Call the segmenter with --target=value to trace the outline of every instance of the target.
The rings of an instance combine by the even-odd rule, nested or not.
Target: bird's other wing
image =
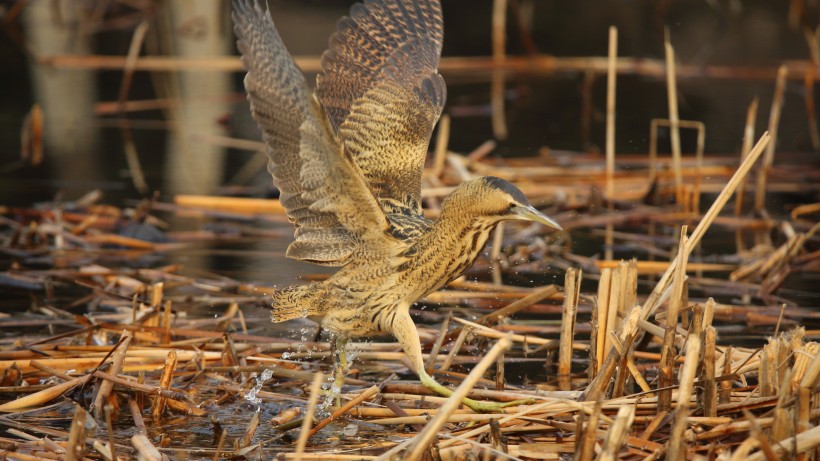
[[[384,211],[365,182],[362,172],[340,145],[325,111],[317,99],[313,98],[311,107],[313,116],[307,118],[300,128],[302,139],[300,153],[303,163],[300,179],[304,191],[303,198],[311,203],[309,209],[319,217],[332,215],[355,244],[347,256],[354,256],[360,259],[372,257],[394,256],[404,245],[389,234],[389,223]],[[317,247],[325,239],[340,229],[328,229],[321,219],[309,219],[301,222],[296,232],[296,240],[289,246],[287,255],[299,259],[308,259],[315,262],[328,260]]]
[[[395,213],[394,204],[415,214],[420,214],[421,176],[432,130],[440,115],[446,98],[446,86],[437,71],[442,45],[443,30],[440,3],[436,0],[367,0],[352,7],[350,16],[340,20],[330,42],[330,47],[322,56],[322,72],[317,78],[316,94],[324,107],[346,150],[362,171],[371,190],[387,210]]]
[[[234,4],[233,20],[243,63],[248,71],[244,81],[254,119],[261,129],[269,158],[268,169],[280,191],[280,200],[289,218],[296,226],[296,238],[288,250],[288,256],[325,265],[338,266],[346,264],[354,251],[361,243],[360,228],[348,226],[348,216],[340,216],[326,205],[318,204],[322,197],[312,180],[320,175],[316,171],[324,165],[318,162],[318,156],[327,155],[337,164],[340,160],[338,142],[321,127],[326,117],[317,118],[317,110],[311,102],[304,77],[287,51],[267,10],[260,7],[255,0],[236,0]],[[369,224],[378,225],[385,218],[376,216]],[[333,166],[327,162],[324,173],[326,177]],[[331,180],[346,179],[331,175]],[[303,182],[303,177],[309,181],[308,187]],[[325,148],[328,152],[315,152]]]

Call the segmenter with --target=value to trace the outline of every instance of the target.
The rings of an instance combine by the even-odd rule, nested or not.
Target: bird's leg
[[[340,396],[345,377],[349,369],[349,364],[346,353],[346,347],[349,339],[340,335],[335,335],[334,341],[331,343],[333,347],[334,366],[333,371],[333,383],[331,389],[331,395],[335,397],[336,405],[340,407]]]
[[[442,385],[426,372],[423,362],[420,342],[417,330],[408,312],[404,311],[397,314],[393,323],[393,334],[401,345],[414,371],[418,375],[423,386],[442,396],[449,397],[453,394],[452,390]],[[518,401],[501,403],[493,402],[478,401],[468,398],[464,398],[463,403],[474,411],[482,413],[491,413],[500,412],[503,408],[532,402],[528,401]]]

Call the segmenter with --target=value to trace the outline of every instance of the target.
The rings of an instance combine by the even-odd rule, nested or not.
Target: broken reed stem
[[[695,157],[696,161],[695,170],[695,182],[693,195],[692,212],[699,215],[700,209],[701,185],[703,174],[703,159],[705,147],[705,132],[706,128],[704,122],[692,122],[697,132]],[[702,276],[699,272],[698,277]]]
[[[741,161],[745,160],[751,149],[754,138],[755,124],[758,108],[758,99],[756,96],[748,107],[744,129],[743,142],[741,150]],[[745,187],[747,181],[745,179],[739,183],[737,190],[735,206],[735,215],[739,217],[742,215],[743,210]],[[743,238],[743,229],[736,229],[736,241],[737,253],[740,254],[746,250]]]
[[[591,461],[595,452],[594,448],[597,442],[598,428],[598,422],[602,409],[602,401],[597,401],[591,414],[584,421],[582,430],[577,433],[576,438],[576,445],[575,458],[579,461]]]
[[[320,394],[322,381],[325,378],[321,372],[317,372],[314,376],[310,389],[308,404],[303,418],[299,436],[296,444],[295,455],[295,459],[302,460],[305,448],[310,434],[310,430],[314,417],[316,408]]]
[[[589,365],[587,371],[588,377],[588,381],[592,381],[597,374],[601,364],[600,361],[601,358],[598,353],[598,333],[600,328],[600,324],[597,303],[594,303],[591,310],[590,327],[589,360]]]
[[[16,412],[28,408],[43,404],[63,395],[76,386],[81,385],[88,381],[90,375],[79,377],[25,396],[0,405],[0,412]]]
[[[219,435],[217,446],[212,457],[212,461],[218,461],[223,450],[223,449],[227,435],[227,432],[223,430]]]
[[[112,414],[114,413],[114,409],[112,405],[105,405],[104,410],[106,427],[108,439],[108,448],[110,456],[109,460],[110,459],[115,461],[118,460],[116,449],[116,445],[114,437],[115,435],[114,429],[112,421]]]
[[[295,406],[283,411],[277,415],[272,418],[268,423],[275,428],[283,425],[288,423],[292,421],[302,413],[301,407]]]
[[[717,389],[717,385],[715,380],[716,354],[716,331],[714,327],[708,326],[705,331],[704,346],[703,372],[702,385],[704,387],[703,398],[704,417],[716,417],[718,400]]]
[[[486,325],[497,322],[501,317],[508,317],[519,311],[550,297],[560,290],[554,285],[549,285],[535,290],[523,298],[509,304],[505,307],[485,315],[477,320],[476,323]]]
[[[364,391],[336,410],[327,418],[320,422],[308,432],[307,437],[308,438],[314,435],[324,427],[360,403],[379,393],[379,386],[375,385]]]
[[[618,326],[618,319],[620,312],[621,303],[622,273],[622,266],[620,261],[618,267],[613,269],[609,286],[609,292],[607,297],[606,314],[607,318],[606,322],[605,351],[606,354],[614,345],[616,340],[615,332]]]
[[[581,269],[570,268],[566,270],[565,281],[565,297],[563,305],[562,323],[559,348],[558,375],[567,377],[566,381],[566,385],[563,390],[569,390],[569,376],[571,373],[572,351],[572,344],[574,336],[578,304],[582,275]]]
[[[762,165],[758,171],[755,195],[755,210],[760,211],[765,209],[766,187],[767,177],[773,163],[779,126],[780,116],[784,98],[785,86],[788,73],[788,68],[783,64],[778,70],[774,94],[769,118],[768,131],[771,135],[772,140],[767,147]]]
[[[159,387],[166,390],[170,388],[171,383],[177,362],[177,355],[175,350],[168,351],[168,353],[161,377],[159,383]],[[154,422],[158,422],[162,420],[167,400],[164,396],[158,395],[155,399],[152,408],[152,418]]]
[[[491,247],[490,256],[492,270],[491,273],[492,283],[501,286],[503,283],[502,277],[501,256],[501,250],[503,242],[505,227],[503,222],[500,222],[493,232],[493,239]]]
[[[503,140],[507,138],[508,132],[505,116],[505,73],[501,70],[497,70],[492,73],[491,82],[491,117],[493,132],[496,139]],[[494,0],[492,14],[492,43],[493,61],[496,65],[505,63],[506,57],[506,13],[508,0]]]
[[[164,343],[167,344],[171,342],[171,335],[172,313],[172,300],[168,299],[164,304],[163,309],[163,328],[164,326],[163,339]],[[233,303],[234,305],[237,303]]]
[[[123,340],[118,342],[117,349],[112,356],[112,363],[106,374],[117,377],[122,370],[125,357],[132,338],[131,334],[126,330],[122,331]],[[93,405],[94,416],[97,420],[102,419],[104,407],[110,394],[113,389],[114,383],[108,380],[103,380],[100,384]]]
[[[450,323],[452,322],[452,311],[450,311],[441,326],[436,339],[432,348],[425,366],[425,370],[431,375],[432,375],[437,357],[446,338]]]
[[[249,446],[257,429],[259,424],[260,416],[259,411],[255,411],[242,438],[238,443],[238,448],[243,448]]]
[[[606,118],[606,183],[607,205],[610,213],[614,212],[614,180],[615,158],[615,136],[616,98],[618,29],[614,26],[610,26],[609,33],[607,87]],[[605,239],[605,260],[613,260],[614,230],[612,222],[606,224]]]
[[[123,77],[118,98],[118,110],[124,111],[133,76],[139,56],[139,53],[150,25],[149,21],[143,20],[136,28],[133,34],[128,53],[123,66]],[[123,115],[120,119],[120,129],[123,136],[123,146],[125,151],[127,163],[132,177],[132,181],[136,189],[145,195],[149,190],[139,158],[128,121]]]
[[[675,338],[677,331],[679,311],[681,310],[684,293],[684,285],[687,258],[678,256],[673,288],[668,306],[666,318],[665,333],[663,338],[662,353],[660,361],[660,372],[659,387],[666,389],[659,392],[658,409],[663,412],[671,409],[672,390],[668,388],[674,385],[674,363],[676,355]],[[682,226],[678,251],[679,255],[688,254],[688,246],[686,232],[688,226]]]
[[[614,461],[618,459],[618,455],[634,419],[636,407],[628,404],[620,407],[614,422],[610,427],[607,433],[604,443],[601,455],[598,459],[600,461]]]
[[[749,172],[771,140],[769,133],[765,132],[761,136],[757,143],[747,157],[738,168],[689,237],[688,250],[698,244],[717,216],[734,193],[738,185]],[[656,285],[644,305],[642,311],[641,318],[646,319],[655,312],[662,296],[675,272],[677,263],[676,259],[682,257],[688,259],[689,253],[684,254],[678,254]]]
[[[65,381],[69,381],[73,379],[71,376],[64,373],[35,360],[30,360],[29,364],[32,368],[37,369],[46,373],[50,375],[56,376]]]
[[[815,426],[814,428],[796,435],[780,441],[771,448],[778,459],[788,459],[789,456],[806,452],[820,446],[820,426]],[[745,458],[745,461],[767,461],[767,454],[762,451],[760,451]]]
[[[612,273],[613,269],[606,268],[601,270],[598,288],[597,307],[596,305],[598,324],[596,342],[597,349],[596,352],[598,360],[598,369],[600,370],[604,359],[610,351],[608,333],[614,329],[614,326],[608,324],[609,299],[611,289]]]
[[[677,461],[685,459],[686,453],[685,441],[683,437],[686,427],[689,414],[689,403],[692,395],[701,346],[701,342],[691,337],[686,346],[686,353],[679,384],[677,406],[675,410],[675,415],[669,442],[669,448],[667,458],[670,461]]]
[[[683,186],[681,156],[680,133],[677,92],[675,58],[675,53],[669,38],[667,28],[667,35],[665,39],[665,51],[667,75],[667,89],[669,116],[671,146],[673,159],[673,167],[675,182],[675,189],[676,203],[682,203],[683,193]]]
[[[453,345],[447,356],[445,358],[444,362],[439,366],[438,370],[442,372],[448,371],[456,355],[460,349],[463,343],[472,330],[472,327],[467,326],[462,328]],[[456,317],[454,320],[458,320]]]
[[[446,422],[448,417],[461,405],[463,400],[490,366],[494,363],[498,355],[510,348],[512,342],[509,335],[498,341],[468,375],[465,379],[447,400],[436,415],[417,436],[410,440],[403,459],[410,461],[420,460],[427,451],[435,437]],[[377,459],[390,459],[387,455],[393,451],[393,449]]]
[[[85,446],[85,425],[87,417],[87,412],[79,405],[75,404],[74,407],[75,410],[71,425],[66,450],[65,461],[79,461],[84,458]]]
[[[134,426],[137,430],[139,434],[147,434],[147,428],[144,421],[139,404],[134,398],[128,400],[128,405],[134,424]]]
[[[140,456],[140,459],[143,459],[147,461],[162,461],[162,456],[158,449],[154,446],[146,435],[142,433],[139,433],[132,436],[131,441],[132,445],[136,450]]]

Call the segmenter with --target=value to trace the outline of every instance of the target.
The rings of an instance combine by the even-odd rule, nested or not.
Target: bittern
[[[280,200],[295,228],[295,238],[286,251],[289,258],[342,268],[326,280],[278,290],[272,297],[272,321],[279,322],[307,316],[334,335],[339,358],[333,371],[338,389],[346,372],[345,345],[350,338],[390,333],[397,339],[424,386],[446,397],[453,393],[425,372],[418,333],[409,313],[410,305],[462,274],[476,260],[494,228],[503,220],[531,220],[559,230],[560,225],[534,208],[518,188],[497,177],[483,177],[462,182],[442,203],[439,219],[432,221],[423,217],[421,195],[422,173],[432,132],[446,101],[446,85],[438,71],[443,35],[442,15],[439,0],[369,0],[353,5],[349,16],[341,19],[321,60],[321,67],[312,96],[302,73],[285,47],[267,9],[263,9],[253,0],[236,0],[233,15],[238,44],[247,73],[244,82],[253,116],[263,133],[269,159],[268,168],[280,193]],[[464,403],[475,411],[496,411],[501,404],[464,399]]]

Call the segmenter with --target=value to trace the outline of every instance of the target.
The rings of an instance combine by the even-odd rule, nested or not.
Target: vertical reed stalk
[[[574,336],[578,303],[580,292],[582,273],[580,269],[570,268],[566,270],[565,281],[565,298],[564,298],[559,349],[558,371],[559,379],[563,376],[562,390],[569,390],[569,377],[571,373],[572,349],[572,344]]]
[[[778,133],[781,112],[784,99],[786,81],[788,74],[788,68],[784,65],[778,69],[777,79],[775,86],[775,91],[770,111],[768,131],[771,135],[771,141],[767,147],[762,165],[758,172],[755,194],[755,209],[759,212],[765,209],[767,178],[773,163]]]
[[[669,116],[670,132],[670,137],[673,160],[673,167],[675,182],[675,190],[676,202],[681,204],[683,196],[683,183],[682,174],[680,134],[677,92],[675,53],[670,41],[667,29],[667,36],[665,40],[665,49],[667,76],[667,89]]]
[[[618,30],[612,25],[609,30],[607,89],[606,116],[606,191],[608,207],[610,214],[614,209],[614,180],[615,158],[615,134],[617,61]],[[612,222],[606,225],[605,244],[605,260],[613,260],[614,235]]]

